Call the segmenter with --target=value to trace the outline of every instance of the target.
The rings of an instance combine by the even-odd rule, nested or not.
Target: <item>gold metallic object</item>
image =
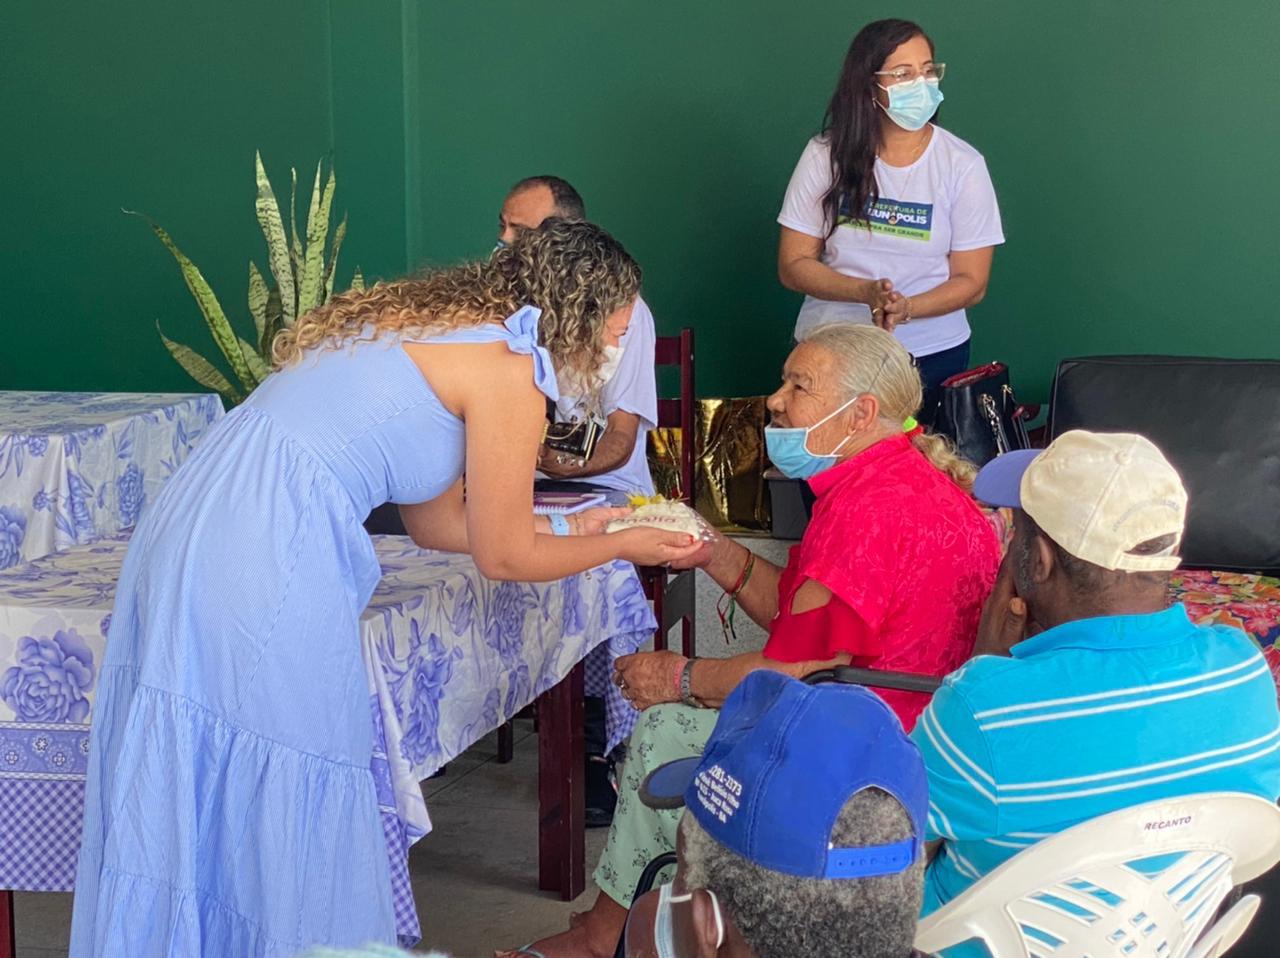
[[[768,464],[763,431],[767,416],[764,396],[755,397],[698,399],[697,403],[695,461],[696,510],[721,532],[766,532],[770,527],[769,503],[763,473]],[[677,428],[654,429],[649,435],[650,466],[657,491],[671,498],[679,487],[681,431]]]

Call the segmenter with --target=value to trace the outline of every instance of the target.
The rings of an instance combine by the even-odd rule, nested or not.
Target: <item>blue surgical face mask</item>
[[[848,442],[851,436],[847,436],[828,453],[819,455],[811,452],[807,446],[809,434],[846,409],[859,398],[859,393],[817,423],[807,427],[779,427],[769,426],[765,428],[766,449],[772,463],[788,477],[795,479],[808,479],[835,464],[839,450]]]
[[[692,900],[692,892],[677,896],[673,893],[672,884],[661,886],[654,927],[654,944],[657,958],[684,958],[687,952],[677,948],[674,936],[674,925],[671,912],[671,906],[678,903],[682,904]],[[717,896],[709,889],[704,889],[712,900],[717,928],[717,949],[723,946],[725,938],[725,927]]]
[[[917,131],[923,128],[933,116],[944,98],[937,79],[928,79],[920,75],[913,81],[895,84],[889,87],[880,86],[888,95],[889,107],[882,107],[893,122],[907,131]]]

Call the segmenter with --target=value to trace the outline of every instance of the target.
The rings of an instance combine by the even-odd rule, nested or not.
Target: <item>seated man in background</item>
[[[643,298],[637,297],[629,325],[616,345],[605,346],[608,357],[596,383],[582,383],[560,377],[560,399],[556,404],[556,422],[575,422],[596,415],[607,423],[591,458],[584,463],[544,447],[539,462],[540,473],[549,479],[582,481],[604,489],[650,494],[654,491],[647,460],[647,433],[656,426],[655,327],[653,316]],[[499,218],[499,243],[510,243],[521,230],[537,229],[548,216],[585,220],[587,211],[579,193],[562,178],[544,175],[525,178],[513,186],[503,203]]]
[[[1215,791],[1247,792],[1274,801],[1280,793],[1280,716],[1275,685],[1260,650],[1247,636],[1232,627],[1192,625],[1181,605],[1169,606],[1168,577],[1177,566],[1188,498],[1179,476],[1157,448],[1141,436],[1073,431],[1060,436],[1048,449],[1011,452],[986,465],[975,482],[975,496],[990,505],[1015,508],[1015,534],[979,628],[978,656],[946,680],[914,730],[929,776],[928,838],[941,843],[926,873],[925,912],[937,909],[1036,840],[1111,811],[1168,797]]]
[[[608,358],[595,383],[580,383],[563,374],[559,377],[560,400],[555,405],[556,422],[572,422],[595,416],[605,418],[605,430],[589,460],[582,462],[544,446],[540,453],[538,488],[550,490],[582,488],[586,485],[611,490],[652,494],[654,489],[647,458],[647,435],[657,422],[654,318],[643,298],[637,297],[627,326],[609,330],[618,343],[606,345]],[[537,230],[548,217],[585,220],[586,208],[579,192],[560,176],[531,176],[516,183],[505,198],[499,216],[498,244],[510,244],[521,230]],[[605,698],[593,693],[585,699],[586,797],[585,815],[588,827],[607,827],[612,819],[617,799],[610,779]],[[611,669],[604,646],[588,660],[588,675]]]
[[[956,458],[942,438],[920,434],[911,418],[920,407],[923,386],[909,354],[893,335],[876,327],[841,323],[808,330],[785,363],[782,386],[768,399],[773,421],[766,439],[773,462],[794,478],[808,479],[818,496],[812,523],[781,569],[729,539],[718,539],[694,559],[770,636],[763,650],[725,658],[688,660],[673,652],[646,652],[618,658],[616,681],[624,697],[643,711],[631,736],[621,770],[618,809],[595,876],[600,895],[574,928],[532,946],[547,958],[610,954],[645,863],[675,848],[678,815],[644,806],[636,795],[650,770],[673,759],[701,755],[721,706],[739,684],[759,669],[800,677],[838,664],[945,675],[969,658],[981,611],[1000,564],[998,537],[969,492],[974,467]],[[921,693],[886,692],[881,696],[908,730],[929,699]]]

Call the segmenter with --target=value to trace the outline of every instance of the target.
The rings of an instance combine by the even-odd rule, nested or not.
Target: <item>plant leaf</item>
[[[277,290],[272,287],[269,292],[266,310],[266,326],[262,338],[260,349],[260,354],[266,357],[270,357],[272,344],[276,335],[283,327],[280,298]]]
[[[270,375],[271,369],[254,347],[248,342],[241,338],[239,342],[241,351],[253,375],[259,384]]]
[[[351,282],[350,289],[357,291],[365,291],[365,282],[360,267],[356,266]]]
[[[248,304],[255,325],[255,329],[259,342],[263,341],[267,323],[266,310],[269,294],[267,284],[253,261],[249,261]]]
[[[328,264],[325,271],[323,287],[323,299],[320,304],[328,302],[332,296],[339,251],[345,237],[347,225],[347,217],[345,214],[335,230]]]
[[[240,351],[235,333],[213,291],[195,264],[181,252],[167,232],[155,222],[144,216],[153,231],[178,262],[185,283],[196,300],[217,345],[246,389],[251,389],[254,384],[251,372]],[[125,211],[133,215],[143,216],[132,211]]]
[[[281,302],[283,325],[291,325],[296,314],[296,290],[288,242],[275,196],[261,160],[260,153],[255,152],[257,186],[258,190],[255,206],[258,220],[268,247],[270,271],[275,279]]]
[[[296,213],[297,169],[291,167],[290,232],[290,255],[293,273],[296,282],[300,281],[303,268],[303,251],[297,228],[295,217]]]
[[[323,281],[325,246],[329,228],[330,210],[337,181],[332,170],[321,193],[321,165],[318,164],[308,221],[303,273],[298,296],[298,315],[302,315],[319,305]]]
[[[219,393],[230,405],[235,405],[243,401],[244,397],[226,378],[217,368],[187,346],[168,339],[163,333],[157,320],[157,330],[164,344],[172,356],[197,383]]]

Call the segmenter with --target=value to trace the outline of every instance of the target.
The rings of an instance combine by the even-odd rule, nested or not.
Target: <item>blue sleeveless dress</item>
[[[119,583],[93,717],[83,841],[77,878],[70,955],[86,956],[286,957],[317,943],[345,946],[396,939],[386,846],[370,768],[373,731],[358,638],[359,620],[381,573],[362,520],[381,502],[420,503],[441,494],[458,480],[464,464],[464,425],[444,408],[395,335],[314,353],[272,376],[208,435],[144,514],[130,545]],[[538,387],[554,400],[557,386],[549,355],[537,343],[538,310],[526,306],[503,323],[453,331],[427,341],[461,343],[505,341],[514,352],[533,355]]]

